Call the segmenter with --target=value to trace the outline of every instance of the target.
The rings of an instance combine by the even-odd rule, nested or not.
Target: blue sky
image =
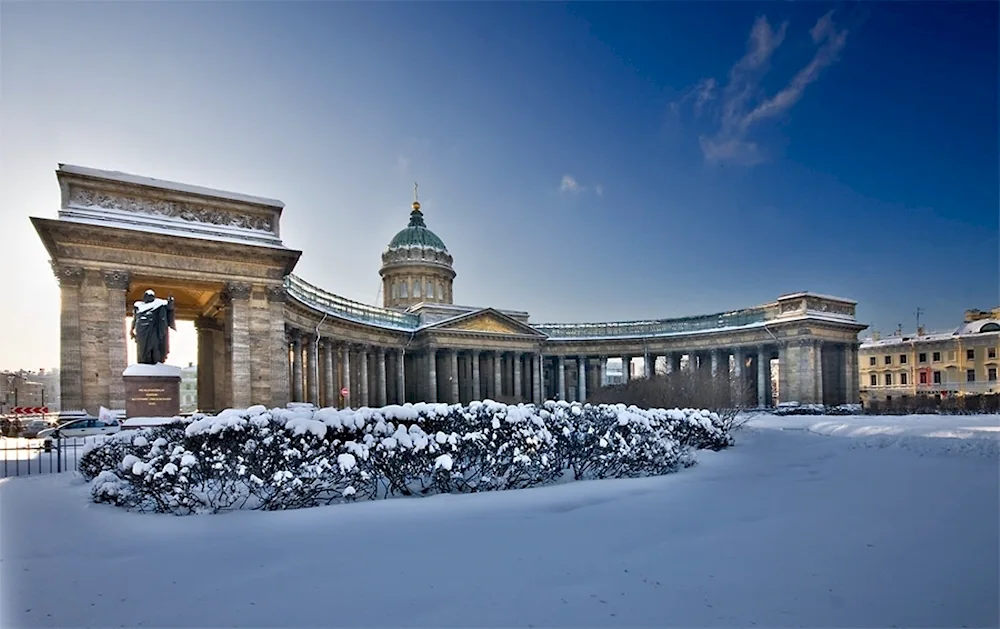
[[[346,297],[375,303],[381,250],[406,220],[414,179],[419,181],[426,219],[455,257],[457,303],[529,310],[535,321],[577,321],[679,316],[750,306],[804,289],[857,299],[860,319],[885,332],[913,325],[917,306],[932,329],[956,326],[966,308],[998,305],[998,20],[996,3],[441,3],[3,3],[0,10],[0,233],[18,268],[0,275],[0,369],[58,364],[58,288],[27,216],[55,216],[60,198],[53,171],[61,161],[283,199],[282,235],[286,245],[304,251],[296,273]]]

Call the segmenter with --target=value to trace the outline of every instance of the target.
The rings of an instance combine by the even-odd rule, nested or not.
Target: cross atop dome
[[[418,200],[418,183],[414,181],[414,200],[412,206],[413,211],[419,211],[421,206]]]

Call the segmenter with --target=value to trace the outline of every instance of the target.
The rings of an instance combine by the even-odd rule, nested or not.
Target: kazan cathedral
[[[381,258],[382,306],[348,300],[292,273],[302,252],[286,247],[280,237],[281,201],[109,171],[61,164],[56,172],[62,199],[57,218],[31,218],[49,254],[61,291],[61,392],[63,409],[125,408],[120,374],[126,363],[126,308],[148,288],[175,296],[177,318],[194,320],[198,336],[198,406],[200,410],[305,402],[326,406],[355,407],[418,402],[466,403],[484,398],[510,403],[550,400],[587,401],[588,393],[608,383],[608,360],[623,364],[624,380],[681,370],[709,370],[714,377],[731,379],[760,406],[786,402],[840,404],[858,401],[858,333],[867,327],[856,322],[854,301],[806,292],[787,293],[770,302],[724,312],[676,318],[582,323],[537,323],[526,312],[455,304],[453,259],[444,242],[428,227],[419,202],[413,201],[406,226],[391,239]],[[777,387],[770,387],[774,368],[778,370]]]

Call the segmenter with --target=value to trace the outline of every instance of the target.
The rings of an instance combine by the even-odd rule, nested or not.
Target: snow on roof
[[[280,209],[284,208],[284,203],[278,200],[181,183],[130,174],[117,171],[110,171],[59,163],[59,172],[156,188],[253,204],[267,206]]]
[[[779,296],[777,300],[783,300],[801,297],[812,297],[857,305],[856,301],[845,298],[806,291],[803,292],[793,293]]]
[[[921,335],[911,334],[894,335],[876,340],[869,338],[864,340],[860,346],[864,349],[892,346],[908,343],[927,343],[951,340],[958,337],[964,337],[987,333],[1000,334],[1000,331],[989,330],[983,331],[984,326],[991,323],[1000,326],[1000,319],[984,319],[961,325],[951,332],[935,332]]]

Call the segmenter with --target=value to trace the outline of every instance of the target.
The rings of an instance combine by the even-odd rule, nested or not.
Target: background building
[[[880,338],[877,334],[861,343],[859,350],[860,393],[862,401],[887,400],[909,396],[943,397],[999,393],[998,376],[1000,345],[1000,306],[989,311],[966,310],[964,322],[953,331],[927,334],[921,327],[913,334],[898,332],[887,338]]]
[[[51,410],[59,410],[52,408],[52,402],[58,403],[58,372],[47,372],[43,369],[35,372],[21,370],[16,372],[0,372],[0,414],[6,414],[16,407],[38,407],[49,406]]]
[[[181,413],[190,413],[197,410],[197,366],[190,362],[188,366],[181,369],[180,400],[179,408]]]

